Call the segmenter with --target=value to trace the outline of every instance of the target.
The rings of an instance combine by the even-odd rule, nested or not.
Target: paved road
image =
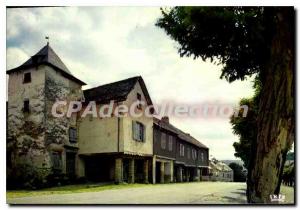
[[[192,183],[163,184],[157,185],[149,185],[140,187],[130,188],[130,187],[121,189],[107,190],[96,192],[65,194],[58,194],[27,197],[8,199],[7,202],[13,204],[241,204],[246,203],[245,191],[246,185],[243,183],[210,182],[209,182],[196,182]]]

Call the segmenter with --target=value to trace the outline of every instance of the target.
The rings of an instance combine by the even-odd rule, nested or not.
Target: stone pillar
[[[77,178],[84,177],[85,175],[85,163],[83,159],[84,158],[82,158],[77,155],[76,158],[76,167],[75,165],[76,169],[76,174]]]
[[[152,161],[152,183],[155,184],[156,182],[156,157],[154,154]]]
[[[182,182],[183,180],[182,168],[180,165],[177,169],[177,182]]]
[[[129,172],[128,177],[128,182],[130,183],[134,183],[135,181],[135,172],[134,167],[135,169],[134,164],[135,166],[135,161],[134,159],[130,159],[129,162],[129,167],[128,174]]]
[[[197,168],[197,177],[198,181],[201,181],[201,177],[200,168]]]
[[[161,162],[160,167],[160,183],[164,183],[165,170],[164,163],[165,162]]]
[[[118,184],[123,182],[123,163],[122,158],[116,158],[115,161],[115,183]]]
[[[201,169],[195,168],[193,170],[193,181],[200,181],[200,175],[199,170]]]
[[[174,182],[174,161],[171,161],[170,164],[170,176],[171,174],[170,178],[170,182]]]
[[[148,176],[149,172],[148,171],[148,160],[144,160],[144,170],[143,168],[144,172],[144,183],[148,183],[147,184],[149,183]]]

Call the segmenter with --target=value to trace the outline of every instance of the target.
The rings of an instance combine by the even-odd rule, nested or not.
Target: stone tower
[[[53,103],[57,100],[73,101],[81,99],[83,94],[81,88],[85,83],[73,76],[66,66],[48,44],[23,64],[16,68],[6,71],[9,76],[8,89],[7,118],[7,176],[8,186],[16,185],[25,185],[29,187],[40,186],[44,186],[51,183],[51,178],[59,176],[74,177],[76,173],[77,152],[78,148],[77,137],[77,116],[74,115],[70,118],[65,117],[59,118],[52,116],[51,111]]]

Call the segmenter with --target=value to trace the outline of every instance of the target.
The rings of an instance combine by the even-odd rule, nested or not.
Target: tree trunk
[[[294,101],[294,74],[294,8],[281,8],[276,11],[277,24],[274,37],[273,37],[270,55],[270,61],[266,66],[261,97],[259,105],[258,122],[258,131],[257,140],[252,150],[253,157],[250,164],[250,168],[247,183],[247,198],[249,203],[270,203],[270,195],[279,194],[282,174],[287,152],[292,145],[294,138],[295,122]]]

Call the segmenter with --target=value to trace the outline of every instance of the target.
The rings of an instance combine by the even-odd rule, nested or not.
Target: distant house
[[[219,181],[232,182],[234,177],[233,171],[229,166],[222,162],[217,160],[214,158],[212,158],[209,162],[210,171],[210,175],[209,179],[212,181]]]

